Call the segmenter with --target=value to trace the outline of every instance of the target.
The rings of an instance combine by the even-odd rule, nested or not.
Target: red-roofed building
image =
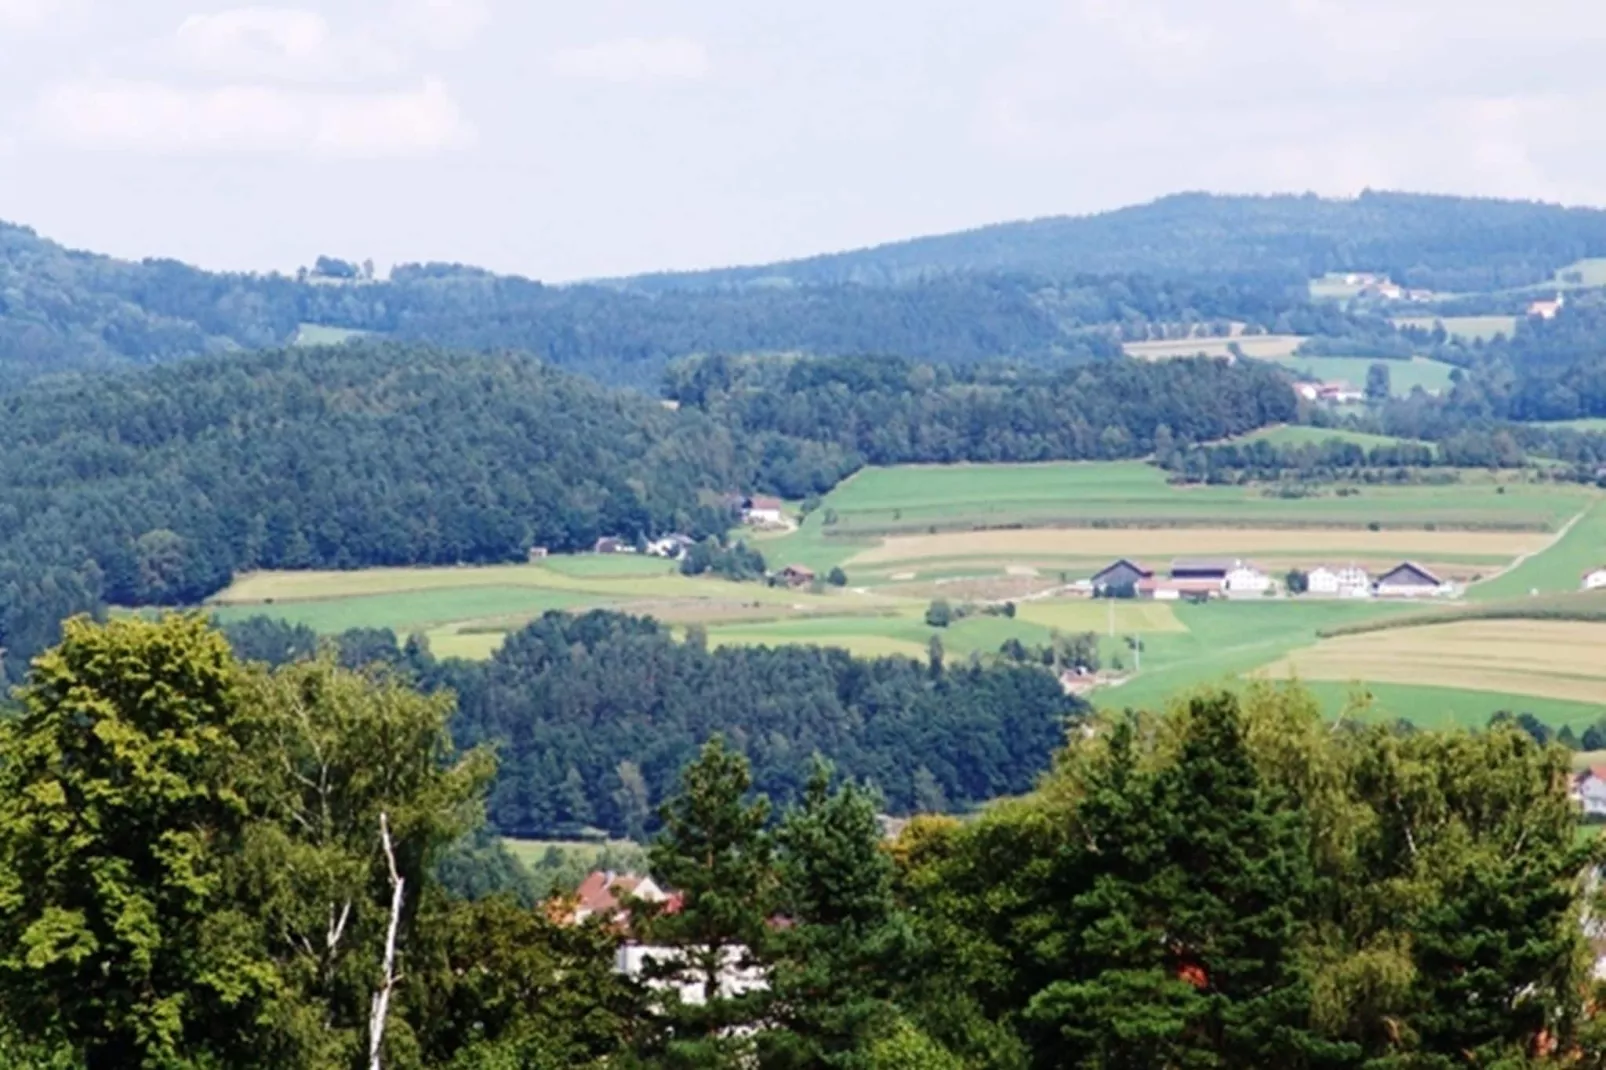
[[[595,916],[624,921],[628,914],[623,902],[628,899],[635,899],[645,902],[666,904],[666,908],[673,912],[679,897],[669,895],[653,881],[651,877],[597,870],[587,876],[575,894],[575,905],[567,919],[572,923],[578,923]]]

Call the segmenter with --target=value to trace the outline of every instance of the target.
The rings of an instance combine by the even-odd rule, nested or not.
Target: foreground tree
[[[764,1018],[770,1001],[767,985],[761,982],[776,894],[772,839],[766,828],[770,808],[766,799],[745,800],[751,784],[747,763],[716,736],[683,773],[681,791],[660,808],[663,832],[650,851],[653,874],[680,896],[677,908],[648,917],[644,927],[649,942],[664,951],[651,962],[647,975],[651,981],[670,983],[689,994],[685,1000],[666,995],[665,1017],[671,1037],[666,1056],[669,1065],[691,1067],[737,1065],[751,1048],[751,1029]]]
[[[156,625],[132,620],[99,625],[82,618],[66,622],[61,645],[36,659],[18,718],[0,731],[0,959],[0,985],[11,1026],[31,1041],[63,1043],[81,1052],[90,1068],[182,1064],[206,1052],[235,1066],[256,1066],[263,1018],[283,993],[262,943],[241,937],[229,900],[229,862],[241,853],[250,822],[255,756],[264,740],[263,724],[241,707],[241,681],[226,642],[194,618],[173,618]]]
[[[761,1037],[764,1066],[780,1068],[859,1067],[876,1037],[889,1034],[897,1015],[893,998],[908,956],[909,933],[894,900],[892,861],[882,846],[874,799],[868,791],[850,783],[831,791],[831,766],[817,759],[800,806],[789,811],[777,832],[782,925],[772,937],[773,961],[770,974],[776,1028]]]

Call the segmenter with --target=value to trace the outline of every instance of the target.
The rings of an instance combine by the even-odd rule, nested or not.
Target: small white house
[[[1320,566],[1308,572],[1307,581],[1308,593],[1314,596],[1352,598],[1369,598],[1372,593],[1371,579],[1364,569],[1351,565],[1337,568]]]
[[[784,523],[783,510],[783,503],[777,498],[762,496],[757,496],[747,500],[743,509],[743,520],[749,524],[759,526],[779,526]]]
[[[1577,805],[1581,806],[1583,814],[1606,816],[1606,768],[1595,767],[1575,775],[1570,785],[1569,795]]]
[[[699,976],[695,969],[685,969],[677,980],[656,980],[648,982],[649,987],[661,991],[674,990],[681,1002],[688,1005],[703,1005],[711,988],[716,999],[730,999],[768,988],[767,975],[763,968],[750,963],[747,949],[739,945],[722,947],[715,976],[711,978]],[[635,979],[641,979],[651,963],[661,966],[679,966],[687,961],[687,951],[677,948],[627,943],[616,950],[615,971]]]
[[[1251,564],[1238,560],[1226,574],[1224,585],[1225,592],[1229,597],[1264,596],[1272,589],[1272,578]]]
[[[1606,565],[1586,573],[1583,577],[1582,584],[1582,590],[1589,591],[1593,590],[1606,589]]]

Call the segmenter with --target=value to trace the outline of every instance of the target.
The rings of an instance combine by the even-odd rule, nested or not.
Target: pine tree
[[[678,906],[647,917],[643,927],[649,943],[667,950],[655,958],[646,974],[650,981],[670,981],[695,993],[686,1001],[672,1001],[664,1008],[672,1036],[667,1057],[671,1066],[716,1067],[740,1062],[748,1048],[747,1034],[765,1015],[770,998],[765,986],[748,984],[765,965],[769,923],[777,893],[772,841],[766,827],[770,808],[766,798],[744,801],[752,782],[746,759],[715,736],[682,774],[681,790],[661,807],[662,833],[649,852],[654,876],[678,895]]]
[[[801,805],[788,813],[778,832],[781,909],[785,922],[773,939],[775,957],[771,977],[779,1029],[764,1038],[762,1065],[774,1068],[816,1068],[858,1066],[874,1037],[887,1031],[896,1017],[892,994],[907,947],[907,934],[893,898],[891,859],[882,848],[874,801],[868,792],[851,783],[830,791],[831,767],[817,758]]]

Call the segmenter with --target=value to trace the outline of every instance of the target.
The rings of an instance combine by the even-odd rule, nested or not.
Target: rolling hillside
[[[1578,258],[1606,253],[1606,211],[1510,201],[1370,191],[1353,200],[1322,199],[1314,196],[1220,196],[1191,192],[1101,214],[1014,222],[779,264],[629,279],[631,285],[653,289],[783,282],[810,285],[847,282],[876,285],[959,272],[1020,272],[1061,279],[1084,273],[1144,273],[1164,276],[1287,275],[1309,278],[1334,270],[1387,270],[1400,282],[1446,290],[1482,290],[1535,283]]]

